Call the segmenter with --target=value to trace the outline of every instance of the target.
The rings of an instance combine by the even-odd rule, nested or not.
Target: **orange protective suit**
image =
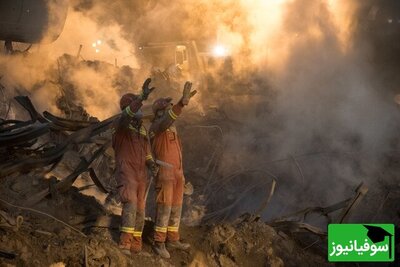
[[[145,195],[148,184],[147,167],[150,162],[153,163],[146,129],[141,124],[140,119],[135,119],[135,114],[141,106],[141,102],[133,100],[123,111],[122,116],[113,123],[113,131],[112,144],[115,152],[116,166],[116,171],[115,175],[118,185],[118,191],[123,205],[120,243],[120,247],[124,249],[129,249],[133,252],[137,252],[141,250],[142,246],[142,233],[144,225],[145,207]]]
[[[157,205],[154,240],[157,242],[165,242],[167,238],[170,241],[177,241],[180,239],[179,234],[179,227],[182,208],[183,192],[185,181],[182,165],[182,154],[181,143],[175,127],[173,124],[182,111],[184,105],[180,102],[169,109],[166,108],[163,116],[154,120],[150,128],[149,133],[152,143],[152,147],[154,155],[157,159],[166,162],[174,167],[169,168],[161,165],[155,184],[156,192],[156,203]],[[157,106],[157,101],[170,101],[170,99],[159,99],[153,104]]]

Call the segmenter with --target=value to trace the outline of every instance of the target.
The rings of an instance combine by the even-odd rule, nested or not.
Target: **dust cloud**
[[[360,9],[356,1],[314,1],[294,0],[290,1],[195,1],[177,1],[177,6],[160,0],[145,15],[134,18],[140,26],[146,25],[151,33],[162,22],[168,33],[173,30],[172,38],[208,40],[209,44],[221,43],[227,46],[232,55],[233,79],[245,80],[245,86],[224,79],[219,87],[221,95],[205,97],[203,104],[216,101],[233,121],[241,121],[225,137],[224,158],[220,169],[221,173],[229,173],[239,168],[269,168],[279,176],[275,215],[280,214],[283,202],[289,209],[298,207],[298,203],[313,205],[327,205],[352,195],[355,187],[362,181],[375,188],[378,182],[377,174],[385,165],[384,154],[393,149],[393,142],[397,137],[399,113],[390,93],[385,89],[388,85],[374,66],[373,57],[369,42],[358,39],[357,13]],[[301,166],[304,177],[300,177],[291,157]],[[268,163],[280,159],[289,159],[278,164]],[[393,180],[383,182],[391,184]]]
[[[135,55],[134,46],[147,42],[196,40],[204,51],[210,51],[215,44],[223,44],[229,52],[233,70],[229,80],[222,78],[216,82],[219,86],[214,95],[202,91],[202,105],[215,104],[224,110],[235,126],[225,135],[224,154],[219,172],[223,175],[239,168],[267,168],[279,177],[277,193],[269,217],[306,205],[327,205],[351,196],[353,188],[363,181],[372,186],[379,180],[375,175],[383,166],[385,153],[394,149],[393,144],[398,129],[399,113],[390,93],[385,89],[389,82],[384,81],[372,62],[372,50],[369,42],[358,39],[357,13],[360,7],[358,1],[332,0],[235,0],[111,1],[72,0],[64,31],[54,44],[35,46],[27,64],[18,59],[0,59],[0,71],[3,75],[1,82],[11,88],[21,87],[32,88],[45,79],[49,66],[54,66],[54,60],[65,53],[77,55],[80,43],[83,47],[80,55],[86,60],[101,60],[114,65],[129,65],[135,69],[140,65]],[[122,90],[115,90],[115,74],[113,68],[94,69],[81,65],[68,73],[67,78],[75,87],[81,103],[93,116],[104,118],[117,111],[116,104]],[[47,109],[57,93],[57,87],[39,87],[34,94],[43,95],[48,101],[40,106]],[[294,161],[302,168],[304,177],[300,177]]]
[[[115,23],[105,26],[101,26],[81,12],[77,12],[70,8],[63,30],[59,38],[53,43],[33,44],[28,54],[21,53],[11,56],[0,54],[0,61],[1,83],[7,90],[7,95],[12,96],[18,94],[29,94],[40,110],[48,110],[56,114],[60,113],[55,104],[57,99],[63,94],[66,84],[75,91],[73,100],[84,107],[88,113],[101,119],[114,115],[118,110],[118,101],[121,93],[117,84],[123,70],[115,68],[115,65],[137,67],[137,62],[134,53],[133,44],[122,38],[121,27]],[[15,50],[24,51],[27,45],[17,43],[13,46]],[[64,53],[72,56],[70,60],[63,58]],[[123,90],[136,90],[133,84],[128,84],[132,87]],[[82,59],[88,60],[88,64],[79,63]],[[94,67],[92,67],[99,61],[103,62]]]

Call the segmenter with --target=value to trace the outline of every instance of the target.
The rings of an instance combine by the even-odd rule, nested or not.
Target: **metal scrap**
[[[46,112],[43,112],[44,117],[49,120],[54,128],[55,129],[71,131],[76,131],[94,124],[98,122],[99,121],[91,122],[85,121],[71,120],[58,117],[54,115],[49,112],[45,111]]]
[[[0,134],[0,147],[9,147],[16,146],[28,143],[49,132],[49,129],[47,124],[41,124],[37,125],[30,125],[28,126],[15,131],[3,133],[4,134]]]
[[[313,213],[317,213],[327,218],[328,222],[329,222],[333,221],[329,214],[333,212],[344,208],[350,203],[351,199],[351,198],[344,200],[329,206],[325,207],[310,207],[290,214],[271,220],[270,223],[275,223],[287,221],[292,219],[298,221],[304,221],[308,215]]]
[[[0,177],[6,176],[16,172],[27,171],[31,170],[31,169],[43,167],[56,163],[73,144],[75,144],[89,141],[92,137],[97,135],[107,130],[112,122],[118,115],[117,115],[98,123],[94,124],[75,132],[69,136],[67,138],[64,142],[56,146],[51,149],[45,151],[37,157],[34,158],[30,156],[21,159],[17,159],[9,162],[4,163],[0,165]]]
[[[327,232],[322,230],[319,228],[306,223],[301,222],[289,221],[281,221],[283,222],[278,222],[270,224],[272,226],[277,229],[280,229],[284,228],[289,231],[293,233],[294,232],[302,232],[307,231],[315,234],[321,236],[327,236]]]
[[[39,120],[37,121],[44,123],[48,121],[43,117],[43,116],[38,113],[28,96],[17,96],[13,98],[23,107],[28,111],[31,117],[31,121],[35,122],[35,121]]]
[[[365,195],[368,191],[368,187],[363,183],[362,183],[356,188],[355,192],[357,193],[355,195],[348,204],[342,211],[338,219],[338,222],[341,223],[346,222],[354,210],[359,204]]]
[[[58,183],[54,185],[54,189],[52,190],[56,190],[59,192],[64,192],[70,188],[81,173],[87,171],[92,162],[105,151],[109,144],[105,144],[96,151],[95,151],[88,161],[83,156],[80,162],[74,171],[69,175]],[[47,188],[36,194],[30,197],[26,202],[28,206],[33,206],[51,193],[51,189]]]
[[[58,117],[46,111],[42,115],[38,113],[28,96],[19,96],[15,98],[17,102],[29,112],[31,119],[27,121],[11,120],[4,120],[0,121],[0,147],[5,156],[0,164],[0,178],[8,176],[15,173],[25,173],[33,171],[40,175],[47,173],[54,169],[61,161],[65,153],[70,150],[74,150],[78,148],[81,152],[84,143],[89,143],[93,144],[96,150],[93,155],[88,157],[88,160],[81,158],[81,161],[74,171],[60,182],[54,184],[50,184],[50,187],[30,197],[27,202],[29,206],[33,205],[45,197],[50,194],[56,198],[60,192],[68,190],[72,185],[79,175],[88,170],[90,166],[96,158],[102,157],[106,150],[110,144],[110,136],[98,136],[109,129],[110,124],[120,115],[117,115],[100,122],[93,119],[86,121],[71,120]],[[89,171],[91,177],[95,184],[102,192],[106,193],[110,191],[97,176],[93,166]]]
[[[13,173],[20,172],[26,172],[33,169],[45,167],[49,165],[54,164],[61,159],[64,154],[68,149],[68,145],[69,144],[65,143],[54,147],[44,152],[40,156],[34,157],[28,156],[10,161],[4,163],[0,165],[0,177],[4,177]]]
[[[0,250],[0,257],[6,258],[7,259],[12,260],[16,258],[17,254],[13,252],[11,252]]]
[[[313,213],[317,213],[327,218],[329,224],[330,223],[335,220],[331,218],[330,214],[338,210],[342,210],[340,215],[337,220],[338,223],[342,223],[346,221],[357,206],[360,202],[364,195],[367,193],[368,189],[362,182],[356,189],[356,193],[355,196],[334,204],[327,207],[313,207],[307,208],[285,216],[271,220],[271,221],[267,223],[274,227],[279,228],[284,228],[292,232],[298,232],[304,230],[306,230],[315,234],[322,236],[326,235],[326,232],[321,230],[317,227],[304,223],[308,215]]]
[[[99,188],[101,192],[105,193],[109,193],[109,189],[108,191],[96,174],[95,170],[93,168],[89,168],[89,174],[91,178],[95,185]]]
[[[83,237],[87,237],[84,233],[72,226],[58,219],[51,215],[41,211],[26,207],[15,205],[6,201],[2,199],[0,199],[0,202],[10,207],[15,208],[17,209],[31,212],[48,217],[60,223],[83,236]]]
[[[218,188],[213,192],[218,192],[231,180],[238,176],[243,174],[256,173],[262,173],[267,177],[271,177],[272,181],[270,184],[268,180],[264,180],[260,183],[250,185],[240,191],[240,195],[235,197],[235,201],[231,203],[223,208],[209,213],[204,216],[203,221],[223,221],[230,217],[235,207],[237,207],[244,197],[248,196],[248,193],[258,188],[262,187],[266,187],[269,193],[265,195],[259,207],[255,210],[255,214],[258,215],[262,213],[266,208],[272,197],[274,193],[276,185],[277,177],[268,171],[267,170],[249,169],[236,172],[220,180],[222,186]],[[211,201],[210,199],[207,201]]]

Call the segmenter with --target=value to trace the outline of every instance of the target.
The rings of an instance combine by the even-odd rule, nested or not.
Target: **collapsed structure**
[[[101,121],[88,115],[86,111],[74,102],[71,92],[60,96],[58,105],[68,119],[56,116],[47,111],[40,114],[27,96],[16,96],[15,100],[7,99],[2,115],[0,141],[2,160],[0,172],[3,182],[1,202],[3,228],[1,253],[3,262],[28,264],[34,252],[42,256],[34,257],[38,264],[51,264],[59,261],[68,264],[77,264],[115,266],[130,264],[169,264],[154,256],[149,257],[140,255],[133,259],[129,259],[119,251],[114,240],[118,234],[120,208],[114,176],[114,161],[110,146],[111,134],[110,125],[118,115]],[[271,218],[266,225],[261,218],[268,214],[268,207],[281,180],[268,169],[242,169],[221,177],[218,170],[223,154],[225,124],[216,115],[203,117],[191,111],[179,126],[188,138],[182,142],[190,154],[184,205],[184,239],[197,244],[189,253],[173,252],[170,263],[199,264],[229,266],[253,264],[290,265],[308,262],[312,265],[324,263],[323,255],[326,249],[326,230],[317,215],[325,217],[328,222],[346,222],[362,201],[369,189],[363,183],[346,199],[330,206],[307,208],[288,215]],[[145,232],[145,251],[152,255],[150,248],[154,214],[154,204],[149,196]],[[297,170],[304,181],[302,168],[297,159],[293,157],[288,160]],[[29,116],[28,120],[6,119],[13,112],[18,117]],[[201,146],[193,145],[193,139],[203,143],[203,137],[210,144]],[[81,195],[87,190],[99,200]],[[380,205],[381,210],[387,203],[389,196]],[[16,240],[11,236],[22,232]],[[41,246],[46,246],[45,252],[40,251]],[[218,125],[209,124],[217,119]],[[246,255],[253,255],[251,262]],[[249,214],[240,217],[245,211]]]
[[[112,240],[119,231],[119,217],[105,210],[94,198],[87,197],[79,193],[95,185],[100,192],[110,194],[107,202],[116,202],[112,179],[112,159],[107,153],[110,143],[109,125],[115,117],[100,122],[81,121],[65,119],[55,116],[48,112],[38,113],[28,97],[16,97],[16,101],[23,106],[30,115],[31,119],[27,121],[3,120],[1,144],[5,157],[0,171],[3,181],[1,204],[2,210],[1,216],[3,228],[1,254],[4,263],[29,264],[49,264],[61,261],[69,266],[75,264],[113,266],[127,265],[131,260],[122,254]],[[282,265],[283,261],[280,257],[285,257],[291,261],[301,260],[322,263],[322,259],[317,256],[309,257],[282,232],[277,233],[260,220],[259,216],[230,217],[229,221],[235,218],[234,223],[222,224],[236,208],[237,200],[222,209],[205,213],[206,207],[198,200],[205,197],[199,193],[207,189],[208,185],[196,188],[196,193],[193,197],[193,189],[188,189],[187,194],[192,195],[186,201],[186,224],[194,226],[184,228],[185,238],[192,241],[196,248],[190,253],[173,257],[172,262],[182,261],[187,264],[232,265],[249,263],[244,254],[257,253],[257,264],[264,262],[274,265]],[[291,231],[306,230],[323,237],[324,231],[305,224],[294,223],[290,226]],[[161,260],[139,255],[139,260],[133,258],[133,264],[166,264]],[[256,213],[261,214],[273,195],[276,180],[272,180],[272,188]],[[151,243],[152,221],[148,217],[146,239]],[[292,251],[299,249],[298,259],[293,259],[284,246],[290,246]],[[80,188],[72,187],[78,177],[87,181]],[[202,221],[218,223],[218,226],[196,226]],[[242,251],[234,245],[245,241],[248,247]],[[219,182],[225,183],[237,175],[223,179]],[[271,243],[265,243],[259,233],[265,233],[264,237]],[[220,245],[227,246],[224,253],[220,251]],[[274,249],[273,242],[276,242],[279,257]],[[200,182],[200,172],[193,182]],[[56,174],[66,176],[57,181]],[[244,233],[252,230],[254,237]],[[41,247],[36,244],[37,240],[46,247]],[[204,237],[204,233],[211,230],[210,234]],[[102,174],[101,179],[96,173]],[[71,173],[66,173],[69,168]]]
[[[6,44],[7,57],[0,57],[0,180],[0,263],[7,265],[29,265],[40,266],[58,263],[74,266],[184,265],[201,266],[322,266],[326,265],[326,224],[333,222],[399,222],[398,143],[397,108],[391,99],[398,83],[394,77],[396,62],[391,62],[393,69],[387,70],[387,58],[375,53],[371,64],[342,43],[334,33],[328,5],[314,3],[302,22],[292,21],[289,10],[286,22],[288,41],[277,46],[291,49],[283,73],[270,79],[266,65],[249,67],[250,62],[239,62],[270,50],[248,47],[259,38],[247,35],[250,25],[235,24],[231,27],[244,32],[245,47],[237,59],[226,57],[211,59],[198,51],[196,41],[150,42],[138,46],[141,57],[159,88],[157,97],[176,96],[180,82],[194,78],[194,88],[199,90],[198,102],[186,112],[177,125],[182,136],[186,182],[183,204],[183,240],[194,245],[189,252],[173,251],[170,260],[159,259],[151,250],[155,211],[153,189],[148,198],[144,231],[144,253],[131,258],[123,255],[116,245],[120,221],[121,207],[114,176],[115,160],[110,146],[111,134],[110,125],[118,115],[113,103],[116,98],[136,87],[144,72],[128,66],[121,66],[117,58],[113,64],[97,60],[85,60],[80,46],[76,42],[77,55],[64,55],[40,64],[42,54],[29,53],[30,47],[19,51]],[[395,14],[367,6],[360,13],[360,35],[368,35],[371,28],[385,26],[395,29]],[[286,8],[297,12],[302,1],[297,0]],[[33,80],[29,74],[45,66],[44,70]],[[170,56],[164,62],[157,56],[161,50]],[[166,5],[149,5],[145,8],[158,10]],[[116,51],[120,48],[110,38],[109,45]],[[378,42],[380,48],[389,42],[396,48],[390,40]],[[379,71],[377,81],[368,78]],[[89,9],[90,5],[79,4],[82,10]],[[380,91],[369,84],[376,84]]]

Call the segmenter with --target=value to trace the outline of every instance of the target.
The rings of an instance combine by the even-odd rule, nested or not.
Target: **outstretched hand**
[[[142,92],[141,96],[142,100],[147,100],[148,96],[152,93],[152,91],[156,88],[154,87],[149,88],[151,82],[151,78],[147,78],[143,84],[142,88]]]
[[[183,105],[188,105],[189,102],[191,97],[192,97],[198,92],[195,90],[191,91],[192,89],[192,83],[188,81],[187,81],[184,86],[183,93],[182,101],[181,99]]]

